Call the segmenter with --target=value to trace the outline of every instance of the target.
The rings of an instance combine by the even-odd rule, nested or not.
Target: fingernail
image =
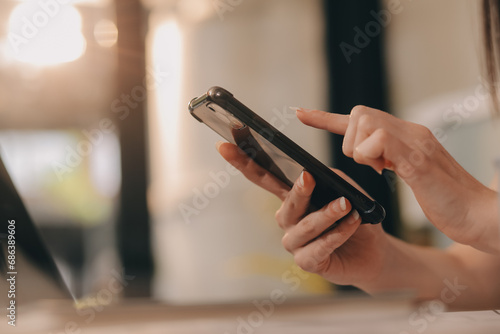
[[[346,201],[345,197],[341,197],[339,202],[341,210],[344,211],[345,211],[347,207],[346,205]]]
[[[216,144],[216,149],[219,150],[220,146],[225,142],[222,141],[218,141]]]
[[[360,217],[360,216],[357,210],[354,210],[352,214],[353,218],[350,222],[352,224],[353,224],[358,221],[358,220]]]
[[[305,183],[304,182],[304,172],[302,171],[299,177],[299,183],[300,187],[304,187]]]

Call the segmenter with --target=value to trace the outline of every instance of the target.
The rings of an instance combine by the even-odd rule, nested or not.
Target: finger
[[[347,156],[354,158],[354,150],[360,143],[377,129],[383,128],[396,138],[400,138],[405,135],[401,121],[387,113],[379,110],[363,106],[357,106],[352,109],[348,128],[344,137],[343,148],[343,153]]]
[[[301,122],[305,124],[319,129],[323,129],[336,134],[344,135],[349,123],[349,116],[321,111],[317,110],[312,110],[301,108],[296,108],[297,116]]]
[[[370,166],[378,172],[381,173],[384,168],[388,166],[394,166],[394,157],[392,157],[390,153],[391,151],[404,152],[408,151],[401,142],[400,140],[395,138],[383,129],[377,129],[368,137],[355,148],[354,154],[354,158],[356,162]]]
[[[269,172],[256,163],[244,152],[235,145],[231,143],[217,142],[217,149],[223,158],[232,165],[242,172],[245,177],[252,182],[277,196],[283,201],[291,188],[285,184]]]
[[[349,157],[353,157],[353,153],[355,140],[358,130],[358,121],[363,115],[367,115],[372,109],[367,107],[361,106],[355,106],[351,111],[349,121],[349,125],[346,131],[344,138],[342,149],[344,154]]]
[[[357,120],[357,130],[355,136],[354,144],[348,150],[353,149],[352,156],[357,163],[371,166],[377,173],[381,174],[386,165],[383,158],[378,156],[369,157],[361,154],[356,149],[361,146],[363,148],[363,143],[368,140],[369,144],[365,145],[377,145],[376,140],[383,140],[384,143],[389,143],[391,134],[383,128],[387,127],[387,122],[380,117],[375,117],[368,114],[362,114]],[[391,136],[396,140],[397,136]]]
[[[383,126],[383,124],[377,124],[377,118],[370,116],[372,115],[365,114],[360,116],[357,120],[357,124],[356,131],[354,135],[354,140],[351,148],[350,146],[348,150],[352,150],[351,156],[354,158],[355,156],[355,148],[373,133],[377,128],[377,126]],[[354,160],[359,163],[355,158]]]
[[[338,227],[303,247],[297,249],[294,254],[294,258],[297,265],[304,270],[313,273],[322,273],[327,271],[331,264],[331,256],[334,251],[340,247],[356,232],[360,225],[361,219],[356,211],[354,211],[339,223]]]
[[[279,226],[285,230],[289,227],[297,224],[307,211],[312,193],[315,186],[315,181],[311,174],[305,171],[303,171],[295,183],[293,187],[289,192],[275,216]]]
[[[333,224],[348,214],[351,209],[351,204],[343,197],[342,197],[331,202],[320,210],[310,214],[301,220],[295,225],[289,228],[282,240],[282,243],[286,250],[292,253],[298,248],[304,246],[316,238]]]

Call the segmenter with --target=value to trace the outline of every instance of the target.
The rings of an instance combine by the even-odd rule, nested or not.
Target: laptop
[[[14,322],[17,307],[43,299],[63,299],[74,300],[40,234],[27,211],[0,156],[0,306],[2,318],[9,317],[10,313]]]

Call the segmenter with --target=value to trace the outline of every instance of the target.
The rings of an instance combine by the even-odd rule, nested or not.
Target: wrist
[[[398,240],[391,236],[385,233],[382,233],[378,241],[378,247],[375,254],[378,264],[377,269],[373,271],[369,277],[364,277],[363,281],[361,281],[354,285],[366,292],[370,294],[374,294],[381,293],[385,291],[394,290],[395,286],[394,280],[397,279],[398,272],[397,259],[399,251],[397,245]]]
[[[439,270],[433,267],[432,263],[439,261],[443,264],[443,268],[448,266],[449,260],[443,261],[442,258],[450,256],[443,252],[431,248],[418,246],[410,244],[391,236],[387,235],[387,244],[385,250],[384,263],[378,276],[370,282],[358,286],[366,292],[373,295],[389,292],[400,292],[409,293],[419,300],[427,300],[436,298],[442,289],[442,284],[443,278]]]
[[[468,218],[468,223],[477,230],[477,236],[468,244],[471,246],[482,251],[494,254],[500,254],[500,226],[499,203],[498,193],[488,188],[486,188],[483,195],[475,199],[475,210],[471,211],[473,213]]]

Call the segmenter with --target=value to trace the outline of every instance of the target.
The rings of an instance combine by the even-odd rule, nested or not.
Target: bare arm
[[[470,246],[456,243],[444,251],[439,249],[422,247],[408,244],[400,240],[390,237],[390,243],[394,250],[387,258],[386,272],[381,276],[379,281],[365,285],[365,291],[373,293],[400,288],[407,288],[411,286],[418,291],[418,299],[438,299],[452,309],[475,309],[496,308],[500,307],[500,256],[482,252]],[[498,187],[498,174],[496,174],[489,188],[496,191]]]
[[[333,283],[354,285],[369,293],[374,294],[396,290],[413,290],[419,300],[439,299],[453,309],[482,309],[500,307],[500,294],[498,282],[500,278],[500,258],[482,252],[468,246],[456,245],[445,251],[437,249],[412,245],[385,234],[379,225],[372,226],[360,225],[358,220],[349,214],[339,228],[320,238],[310,241],[334,221],[346,215],[351,209],[347,201],[343,210],[338,199],[321,210],[307,215],[303,213],[307,206],[309,197],[314,187],[312,176],[306,173],[303,177],[302,184],[296,185],[291,189],[255,163],[232,144],[222,144],[217,146],[222,156],[240,170],[251,181],[276,195],[284,201],[276,217],[278,223],[285,231],[283,242],[286,249],[293,254],[298,265],[303,269],[320,275]],[[340,174],[352,183],[345,175]]]
[[[438,300],[446,304],[448,308],[454,310],[499,308],[500,304],[500,257],[485,253],[466,245],[455,244],[445,251],[434,248],[412,245],[392,237],[388,236],[390,240],[386,255],[384,269],[377,280],[358,285],[360,288],[371,294],[375,294],[393,290],[411,290],[415,292],[418,300]]]

